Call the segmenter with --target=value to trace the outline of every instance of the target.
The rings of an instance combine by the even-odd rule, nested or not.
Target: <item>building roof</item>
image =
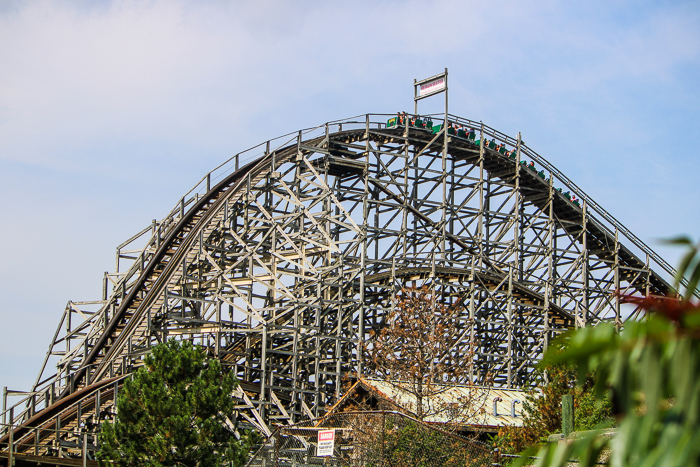
[[[523,406],[527,393],[523,390],[476,386],[452,385],[435,385],[431,395],[423,397],[424,416],[423,420],[432,423],[458,423],[462,425],[494,430],[501,426],[523,426]],[[394,406],[399,410],[415,415],[417,410],[417,397],[393,382],[376,379],[360,378],[353,386],[330,410],[329,414],[340,412],[351,404],[360,391],[364,390]]]

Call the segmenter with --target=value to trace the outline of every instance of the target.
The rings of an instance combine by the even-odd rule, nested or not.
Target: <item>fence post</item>
[[[382,413],[382,428],[381,426],[382,434],[382,438],[381,459],[381,466],[384,466],[385,460],[385,442],[386,420],[386,413],[384,410]]]
[[[8,467],[14,467],[14,442],[13,435],[14,435],[13,431],[14,407],[9,408],[9,442],[8,463]]]
[[[83,427],[83,439],[82,460],[82,466],[85,467],[87,466],[87,448],[88,436],[87,427]]]
[[[279,467],[279,459],[280,439],[280,434],[281,430],[282,429],[278,428],[276,434],[275,458],[275,467]]]
[[[574,406],[573,395],[562,395],[562,432],[564,437],[567,437],[574,429]]]
[[[2,421],[3,425],[2,430],[3,434],[5,432],[7,428],[6,426],[7,420],[6,421],[7,416],[6,412],[7,408],[7,386],[6,386],[4,387],[3,388],[3,401],[2,410],[3,414],[2,417]]]
[[[500,450],[499,448],[495,448],[493,451],[493,461],[492,466],[495,467],[499,467],[501,466],[500,461]]]
[[[55,437],[56,444],[58,448],[58,457],[62,457],[62,447],[60,442],[61,422],[61,414],[59,413],[56,418],[56,421],[55,428],[56,426]]]

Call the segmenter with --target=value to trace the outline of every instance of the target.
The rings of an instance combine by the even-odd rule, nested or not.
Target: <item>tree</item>
[[[352,449],[341,449],[341,456],[346,456],[340,461],[341,465],[372,467],[389,467],[482,466],[491,465],[492,456],[491,450],[487,444],[444,431],[442,426],[417,420],[407,415],[390,412],[366,412],[344,415],[344,426],[352,428],[351,435],[347,440],[351,442]]]
[[[576,385],[576,373],[573,368],[561,365],[557,365],[546,368],[548,382],[530,391],[523,407],[523,425],[519,427],[515,426],[505,426],[500,428],[498,434],[494,440],[494,446],[500,448],[503,453],[515,454],[546,441],[550,434],[561,433],[562,425],[561,409],[562,395],[571,394],[574,398],[575,424],[574,429],[578,431],[591,430],[614,422],[610,399],[606,394],[600,399],[596,398],[595,383],[595,377],[590,377],[581,385]]]
[[[375,451],[373,456],[368,456],[367,466],[372,467],[422,467],[445,466],[477,466],[490,464],[490,452],[482,445],[478,445],[472,440],[465,439],[432,429],[426,424],[411,420],[404,420],[396,418],[388,418],[384,426],[382,439],[375,439]],[[380,448],[382,453],[377,452]]]
[[[631,302],[647,311],[647,318],[642,321],[627,322],[620,333],[612,324],[601,324],[595,327],[578,330],[565,338],[565,349],[560,353],[546,356],[549,363],[575,365],[579,384],[594,372],[597,376],[597,395],[599,399],[611,390],[617,417],[621,420],[613,439],[595,433],[568,443],[545,445],[537,453],[539,459],[534,465],[565,466],[571,458],[577,458],[581,467],[595,466],[603,450],[609,450],[609,456],[605,462],[617,466],[700,466],[700,307],[695,300],[697,283],[700,279],[700,262],[699,247],[693,247],[688,240],[682,239],[675,242],[691,246],[681,265],[675,288],[680,289],[681,278],[687,275],[690,279],[683,297],[623,297],[625,301]],[[531,464],[530,460],[523,456],[515,465]]]
[[[252,444],[256,439],[254,434],[244,434],[239,441],[227,424],[227,418],[233,418],[235,401],[231,396],[237,384],[234,375],[223,371],[217,359],[208,360],[203,350],[189,343],[170,340],[153,348],[151,353],[145,357],[145,366],[138,369],[132,379],[126,381],[117,400],[117,416],[114,423],[107,422],[103,425],[100,450],[97,456],[100,465],[141,466],[214,466],[232,462],[238,466],[242,465]]]
[[[453,403],[441,404],[435,396],[450,388],[445,383],[467,381],[471,373],[473,354],[471,346],[465,338],[465,327],[460,317],[462,308],[459,302],[451,306],[444,306],[427,286],[403,288],[395,298],[395,306],[386,316],[383,328],[374,335],[370,355],[378,375],[389,380],[401,390],[415,397],[416,403],[415,415],[420,421],[433,414],[448,411],[455,414],[464,414],[465,409],[474,403],[470,400],[461,400],[456,408]]]

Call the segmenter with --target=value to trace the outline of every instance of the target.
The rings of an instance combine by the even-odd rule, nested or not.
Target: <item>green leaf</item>
[[[658,241],[663,244],[672,245],[688,246],[692,246],[692,241],[689,237],[685,236],[679,236],[674,238],[666,239],[659,239]]]
[[[686,301],[690,300],[696,292],[697,287],[700,280],[700,261],[695,263],[695,266],[687,287],[684,299]]]
[[[697,253],[697,248],[691,248],[683,257],[680,265],[677,271],[675,279],[675,286],[676,290],[680,290],[680,285],[687,274],[688,269],[695,258]]]

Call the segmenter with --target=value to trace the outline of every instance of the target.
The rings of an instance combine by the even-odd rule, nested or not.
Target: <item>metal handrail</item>
[[[13,418],[15,419],[10,421],[10,423],[4,422],[0,423],[0,432],[4,434],[7,430],[7,427],[12,427],[12,429],[22,428],[30,430],[36,428],[41,428],[40,424],[34,427],[28,425],[24,425],[22,421],[29,421],[32,416],[28,414],[28,407]],[[64,413],[71,410],[76,409],[79,404],[82,404],[83,400],[80,399],[72,403],[61,409],[59,413]],[[108,384],[119,384],[125,379],[131,376],[130,374],[125,374],[114,378],[114,380]],[[0,415],[4,415],[8,413],[12,413],[11,410],[17,407],[24,402],[28,400],[31,396],[30,396],[14,405]],[[103,389],[103,387],[98,387],[89,392],[89,394],[93,394]],[[47,405],[43,410],[49,408]],[[116,404],[116,399],[113,403]]]
[[[597,203],[577,185],[565,175],[541,156],[521,141],[520,144],[520,152],[531,158],[543,167],[563,183],[566,188],[573,192],[580,198],[586,202],[586,206],[594,211],[626,237],[638,248],[647,255],[673,277],[677,277],[677,271],[647,245]],[[517,139],[511,137],[485,124],[456,116],[450,114],[448,117],[453,119],[458,122],[465,122],[474,129],[483,129],[484,133],[515,148],[517,145]],[[683,285],[687,285],[687,280],[683,278]]]

